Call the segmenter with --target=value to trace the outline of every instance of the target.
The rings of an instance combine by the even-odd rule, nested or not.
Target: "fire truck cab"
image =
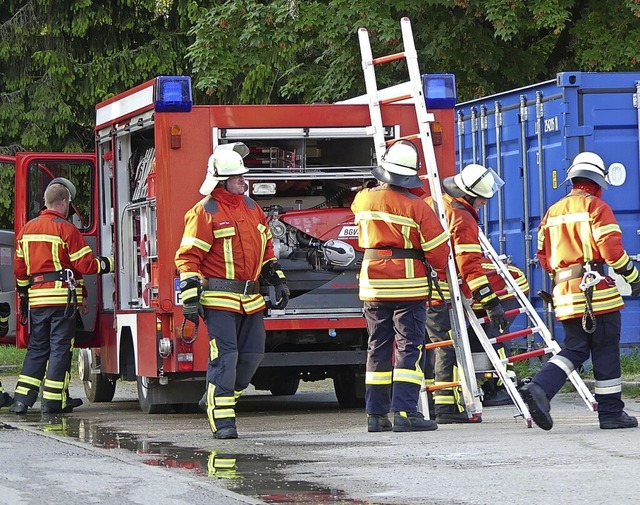
[[[112,401],[117,380],[137,381],[141,409],[148,413],[193,410],[205,389],[209,342],[204,323],[196,334],[183,324],[178,277],[173,258],[182,238],[184,213],[202,197],[197,191],[205,176],[208,159],[216,145],[242,141],[251,151],[246,158],[248,195],[261,205],[269,220],[276,252],[287,278],[292,297],[286,310],[268,310],[264,317],[267,334],[265,357],[251,384],[276,395],[294,395],[301,381],[333,379],[337,399],[343,408],[363,405],[367,334],[358,292],[357,276],[362,258],[350,205],[357,190],[375,183],[370,172],[376,163],[367,103],[288,105],[192,105],[190,77],[161,76],[96,105],[95,154],[24,153],[16,158],[16,232],[40,211],[44,189],[52,177],[67,177],[78,187],[75,222],[96,254],[115,256],[115,274],[84,279],[89,293],[90,313],[78,319],[79,372],[89,401]],[[433,136],[441,176],[451,175],[455,169],[454,112],[452,107],[434,110]],[[385,135],[390,139],[418,131],[413,105],[384,105]],[[18,328],[18,345],[27,345],[27,327]]]

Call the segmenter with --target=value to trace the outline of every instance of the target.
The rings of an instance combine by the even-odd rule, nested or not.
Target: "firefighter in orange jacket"
[[[42,384],[41,410],[46,413],[67,413],[83,402],[76,399],[72,405],[68,396],[72,348],[76,325],[77,308],[85,303],[77,281],[82,275],[105,274],[113,271],[113,259],[94,255],[77,228],[66,219],[70,215],[71,203],[76,198],[76,188],[69,180],[61,177],[51,180],[44,193],[45,208],[40,215],[26,224],[17,237],[14,266],[17,290],[21,303],[21,315],[23,319],[30,318],[30,334],[28,348],[15,390],[15,398],[10,410],[18,414],[24,414],[35,402]]]
[[[437,271],[445,268],[449,252],[448,237],[434,212],[423,199],[410,193],[409,189],[421,187],[422,183],[417,175],[419,160],[415,145],[406,141],[399,141],[389,146],[379,165],[371,172],[381,184],[371,189],[365,189],[356,195],[352,207],[358,229],[359,245],[366,250],[359,278],[359,296],[363,302],[369,337],[366,371],[366,411],[368,415],[368,431],[427,431],[437,429],[436,422],[424,419],[417,409],[418,398],[423,379],[426,305],[429,289],[429,273],[425,261]],[[387,416],[390,411],[394,412],[393,426]]]
[[[477,312],[485,312],[490,318],[490,324],[483,325],[488,337],[492,338],[505,331],[514,319],[505,317],[505,311],[517,307],[518,303],[513,294],[499,292],[505,289],[505,283],[490,260],[484,257],[479,239],[478,212],[504,183],[494,171],[477,164],[466,165],[459,174],[443,179],[444,193],[443,198],[445,211],[458,272],[463,282],[461,287],[463,296],[472,299],[471,307]],[[461,387],[449,389],[442,389],[434,392],[435,419],[440,424],[480,422],[480,417],[468,418],[461,395]],[[449,312],[439,293],[435,293],[427,309],[427,337],[433,342],[449,340],[451,327]],[[427,382],[441,383],[459,381],[455,349],[449,346],[435,349],[434,378],[427,376]],[[489,390],[487,385],[483,405],[490,406],[510,404],[512,400],[504,388]],[[527,292],[529,288],[524,272],[509,264],[508,269],[523,291]],[[443,272],[438,278],[444,298],[450,299],[446,277]],[[470,332],[470,344],[472,352],[484,352],[476,336]],[[506,351],[503,345],[496,345],[496,351],[501,358],[506,358]],[[431,197],[426,200],[433,205]]]
[[[263,357],[266,337],[263,316],[265,301],[260,292],[261,281],[274,286],[275,295],[271,305],[277,309],[285,309],[290,295],[284,275],[274,253],[271,232],[262,208],[246,194],[246,183],[243,175],[248,171],[241,158],[249,152],[247,146],[241,143],[219,145],[209,159],[206,178],[200,189],[200,194],[207,196],[186,213],[184,234],[175,258],[181,281],[181,293],[184,317],[197,324],[200,305],[204,308],[203,315],[210,341],[210,350],[205,397],[203,401],[214,437],[220,439],[237,438],[235,411],[236,402],[242,392],[249,384]]]
[[[534,422],[543,430],[551,430],[553,423],[550,413],[550,401],[561,388],[570,374],[591,356],[595,380],[595,397],[598,403],[598,416],[601,429],[633,428],[638,426],[636,418],[625,413],[621,393],[620,337],[621,325],[620,311],[625,305],[612,278],[606,275],[605,265],[609,265],[631,285],[631,296],[640,296],[640,274],[623,247],[621,230],[611,209],[601,198],[602,189],[608,187],[606,180],[608,171],[601,157],[591,151],[577,154],[568,170],[567,178],[572,184],[572,192],[550,207],[541,221],[538,233],[538,258],[542,267],[553,277],[553,296],[556,318],[561,322],[565,332],[564,347],[535,376],[531,382],[521,388],[521,396],[527,403]]]

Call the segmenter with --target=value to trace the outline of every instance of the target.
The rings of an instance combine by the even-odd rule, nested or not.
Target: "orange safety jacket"
[[[541,265],[545,270],[553,275],[557,270],[583,264],[587,262],[606,263],[616,270],[624,266],[631,260],[623,247],[621,230],[609,205],[599,198],[587,191],[574,188],[568,195],[550,207],[541,221],[538,233],[538,248],[537,255]],[[556,319],[561,320],[581,317],[587,308],[585,294],[579,287],[583,277],[554,282],[553,293]],[[594,287],[592,295],[592,310],[595,315],[621,310],[625,305],[612,278],[607,276]],[[633,268],[634,274],[637,279],[637,269]]]
[[[95,256],[77,228],[59,213],[53,210],[45,209],[35,218],[26,223],[18,235],[14,261],[14,270],[17,287],[28,287],[29,305],[33,308],[41,307],[66,306],[68,297],[68,284],[58,280],[32,284],[32,277],[41,274],[57,272],[66,269],[73,270],[77,284],[77,301],[81,304],[86,292],[82,275],[102,274],[103,272],[100,259]]]
[[[446,266],[449,252],[448,237],[432,208],[427,205],[423,199],[397,187],[378,186],[374,188],[361,190],[356,196],[351,206],[358,229],[358,242],[363,249],[382,249],[389,248],[423,251],[426,261],[436,270],[443,270]],[[359,278],[359,296],[362,301],[423,300],[428,296],[428,281],[426,268],[423,260],[415,258],[392,258],[388,259],[364,259],[362,265]]]
[[[268,262],[276,260],[272,240],[272,235],[262,208],[252,199],[244,195],[235,195],[218,186],[212,194],[199,202],[185,214],[185,228],[180,246],[176,253],[175,262],[181,280],[196,276],[203,281],[210,278],[245,281],[258,281],[263,266]],[[245,294],[207,289],[205,284],[205,288],[200,298],[200,303],[207,308],[225,310],[240,313],[253,314],[265,308],[264,297],[260,294]]]
[[[492,292],[486,297],[481,300],[485,303],[496,297],[500,300],[504,300],[515,297],[513,293],[500,292],[505,289],[506,283],[491,260],[484,256],[479,239],[478,214],[474,208],[463,198],[455,198],[444,193],[443,197],[445,214],[448,224],[457,270],[462,281],[461,289],[463,295],[467,298],[472,298],[472,292],[487,284],[491,286]],[[529,291],[529,284],[523,272],[514,265],[507,265],[508,270],[522,291],[526,293]],[[442,272],[438,276],[439,284],[445,299],[450,300],[450,293],[449,286],[446,280],[446,273]],[[474,298],[471,305],[474,310],[482,310],[482,303]],[[436,305],[443,302],[441,296],[436,292],[432,300]],[[433,199],[429,196],[426,201],[433,207]]]

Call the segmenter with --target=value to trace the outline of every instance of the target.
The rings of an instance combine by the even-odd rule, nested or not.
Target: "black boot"
[[[600,429],[613,429],[634,428],[638,426],[638,422],[636,417],[630,416],[625,412],[623,411],[620,416],[612,419],[608,419],[600,420]]]
[[[533,420],[539,427],[545,430],[550,430],[553,425],[553,421],[550,415],[550,402],[543,389],[536,382],[529,382],[529,383],[520,388],[520,395],[527,405]]]
[[[394,419],[393,431],[396,432],[430,431],[436,430],[438,426],[436,422],[431,420],[426,420],[422,414],[416,411],[411,413],[403,412],[395,412]]]
[[[13,403],[13,398],[7,392],[3,392],[0,396],[0,408],[3,407],[10,407]]]
[[[26,414],[29,407],[24,403],[18,400],[14,400],[12,404],[9,408],[9,411],[19,415],[23,415]]]
[[[368,432],[375,432],[392,431],[392,426],[391,421],[389,420],[387,415],[377,415],[371,414],[367,416],[368,418]]]

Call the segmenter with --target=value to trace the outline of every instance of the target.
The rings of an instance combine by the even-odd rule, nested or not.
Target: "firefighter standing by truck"
[[[442,270],[446,267],[449,252],[448,237],[432,208],[421,198],[411,193],[409,189],[423,186],[417,174],[419,167],[419,157],[415,145],[406,141],[397,141],[389,147],[372,174],[380,183],[377,187],[365,189],[356,195],[352,207],[358,229],[358,242],[365,252],[359,279],[359,295],[364,304],[364,310],[369,336],[365,382],[366,386],[365,399],[369,432],[392,431],[399,432],[436,430],[438,425],[433,421],[425,420],[417,408],[419,393],[423,379],[425,332],[425,302],[428,296],[430,283],[430,269]],[[388,417],[388,412],[394,412],[393,426]]]
[[[76,326],[77,305],[83,305],[82,293],[78,294],[77,278],[82,275],[103,274],[113,272],[113,258],[95,256],[76,227],[68,219],[72,202],[76,196],[76,187],[67,179],[60,177],[52,180],[44,191],[45,208],[38,216],[27,223],[17,237],[14,266],[17,290],[20,300],[20,314],[23,321],[30,317],[30,337],[27,351],[16,386],[14,401],[9,410],[17,414],[24,414],[35,403],[42,385],[42,413],[68,413],[82,401],[78,400],[71,404],[68,392],[72,349]]]
[[[514,319],[505,317],[505,311],[519,306],[512,293],[495,294],[505,288],[505,283],[490,260],[484,257],[479,239],[478,212],[504,183],[494,171],[481,165],[467,165],[459,174],[443,179],[443,201],[457,268],[462,282],[463,295],[472,299],[472,309],[477,312],[486,312],[491,323],[483,325],[489,339],[505,331]],[[469,418],[465,410],[460,387],[438,390],[434,392],[435,420],[440,424],[480,422],[481,418]],[[427,337],[433,342],[450,340],[451,321],[447,306],[440,298],[439,292],[435,294],[427,309]],[[435,365],[431,376],[427,375],[427,383],[442,384],[459,380],[455,352],[452,346],[435,349]],[[511,399],[503,387],[491,390],[483,384],[486,389],[483,406],[493,406],[511,404]],[[509,264],[508,269],[524,292],[528,292],[529,288],[524,272]],[[449,289],[444,275],[440,273],[439,279],[442,294],[449,300]],[[484,352],[476,336],[470,334],[471,351]],[[502,359],[506,359],[506,351],[503,345],[496,345],[496,351]],[[427,198],[428,202],[432,205],[432,198]]]
[[[631,296],[640,296],[640,274],[623,247],[621,230],[610,206],[601,199],[602,189],[608,187],[606,180],[608,172],[601,157],[591,151],[576,155],[567,173],[567,180],[571,180],[572,190],[568,195],[550,207],[541,221],[538,233],[538,258],[541,265],[553,278],[553,299],[556,317],[563,325],[565,336],[563,349],[548,361],[529,383],[521,388],[521,395],[528,405],[533,420],[541,429],[550,430],[553,426],[549,402],[561,388],[569,375],[591,356],[595,380],[595,398],[597,403],[600,429],[635,428],[638,424],[637,419],[625,413],[621,393],[622,389],[620,355],[621,310],[625,304],[612,278],[605,274],[605,265],[609,265],[631,285]]]
[[[262,208],[245,194],[247,187],[243,174],[247,173],[242,157],[248,153],[248,147],[241,143],[219,145],[209,159],[206,177],[199,192],[206,197],[186,213],[184,234],[175,258],[176,266],[179,272],[184,318],[198,324],[201,305],[210,340],[207,376],[206,408],[210,426],[215,438],[222,439],[237,438],[235,411],[236,402],[243,390],[248,386],[264,355],[266,336],[263,317],[266,302],[260,292],[260,281],[275,286],[271,307],[284,310],[288,302],[289,292],[284,274],[274,254],[271,232]]]

